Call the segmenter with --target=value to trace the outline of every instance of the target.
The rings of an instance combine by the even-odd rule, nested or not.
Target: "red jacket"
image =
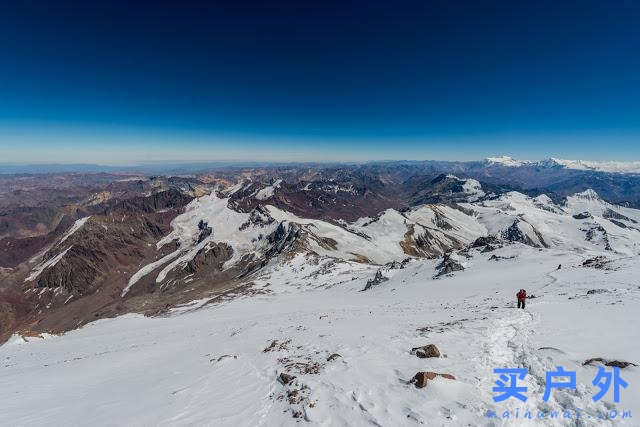
[[[527,296],[526,295],[526,291],[522,290],[516,294],[516,295],[519,301],[526,300]]]

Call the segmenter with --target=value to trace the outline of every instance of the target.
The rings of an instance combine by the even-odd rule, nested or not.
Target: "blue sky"
[[[636,2],[538,2],[517,6],[511,2],[304,2],[274,2],[267,6],[249,2],[166,3],[65,5],[64,1],[55,4],[3,6],[0,23],[0,162],[84,162],[113,164],[168,160],[293,160],[478,159],[499,153],[532,160],[551,156],[592,160],[640,159],[640,4]]]

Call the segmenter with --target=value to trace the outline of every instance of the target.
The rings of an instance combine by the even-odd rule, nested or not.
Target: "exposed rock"
[[[176,189],[171,189],[166,191],[155,193],[149,196],[140,196],[120,201],[105,211],[105,214],[118,214],[137,213],[141,212],[148,213],[155,212],[161,210],[179,208],[185,206],[194,199],[187,195]]]
[[[383,276],[381,270],[378,270],[374,278],[368,280],[366,285],[363,291],[365,291],[371,288],[372,287],[389,280],[387,277]]]
[[[433,380],[437,376],[435,373],[431,372],[419,372],[414,375],[414,376],[412,381],[418,389],[419,388],[424,388],[427,384],[428,380]]]
[[[595,257],[586,259],[582,264],[582,266],[586,267],[590,267],[600,269],[604,269],[609,262],[609,260],[604,256],[597,256]]]
[[[299,225],[295,223],[289,223],[281,222],[273,233],[267,236],[267,242],[273,246],[264,255],[269,258],[281,253],[292,247],[301,235],[302,231]]]
[[[404,184],[413,190],[413,194],[411,194],[409,204],[413,206],[424,204],[466,202],[478,200],[486,195],[478,181],[471,179],[462,179],[452,175],[443,173],[429,180],[426,176],[415,176],[406,181]]]
[[[468,248],[459,251],[456,253],[460,256],[464,256],[467,259],[471,259],[472,257],[472,255],[469,255]]]
[[[217,271],[221,271],[223,269],[224,263],[230,259],[233,254],[233,250],[231,246],[223,242],[220,242],[204,248],[200,249],[194,257],[187,264],[184,269],[189,274],[198,272],[204,267],[210,267]]]
[[[429,380],[434,380],[437,376],[453,380],[456,378],[451,374],[446,373],[442,374],[429,371],[423,371],[416,373],[411,381],[417,388],[423,388],[427,386]]]
[[[603,217],[608,219],[617,224],[619,224],[619,221],[613,221],[616,220],[622,220],[637,224],[637,221],[633,219],[619,213],[609,208],[603,213]],[[627,228],[625,227],[623,223],[623,228]]]
[[[302,375],[314,375],[319,374],[324,365],[317,361],[313,361],[308,355],[303,357],[282,357],[277,360],[287,371],[296,373]]]
[[[602,358],[591,358],[586,360],[582,366],[594,364],[592,363],[597,362],[604,364],[606,366],[621,368],[625,368],[629,366],[638,366],[637,364],[630,362],[614,360],[610,360]]]
[[[249,220],[241,225],[239,228],[240,232],[252,226],[263,227],[269,225],[275,221],[270,215],[267,209],[260,205],[258,205],[251,211]]]
[[[197,243],[201,243],[205,239],[211,235],[213,231],[211,227],[209,227],[207,222],[203,220],[199,220],[198,228],[200,231],[197,241]]]
[[[499,244],[499,240],[497,237],[493,236],[482,236],[478,238],[471,244],[472,249],[473,248],[474,248]]]
[[[425,346],[417,347],[411,349],[411,354],[415,354],[417,357],[422,358],[440,357],[440,353],[438,348],[433,344],[429,344]]]
[[[106,252],[101,248],[94,246],[94,247],[75,245],[67,250],[64,256],[54,265],[44,270],[37,278],[36,285],[39,288],[47,288],[54,289],[60,287],[64,287],[69,293],[74,292],[81,294],[87,291],[89,286],[101,275],[104,268],[104,263],[103,259],[107,257]]]
[[[290,339],[285,341],[280,342],[277,340],[273,340],[268,347],[266,347],[263,351],[263,352],[267,352],[284,350],[288,350],[288,345],[289,345],[291,341]]]
[[[490,262],[491,261],[496,261],[507,260],[516,258],[515,256],[505,257],[494,254],[489,257]]]
[[[294,381],[296,378],[296,376],[282,372],[279,376],[279,380],[282,384],[287,385]]]
[[[342,357],[341,355],[337,353],[334,353],[329,356],[328,355],[327,361],[330,362]]]
[[[464,247],[463,243],[452,236],[447,236],[447,241],[446,243],[439,237],[437,232],[421,227],[422,231],[418,231],[414,224],[407,224],[407,231],[404,236],[404,240],[400,241],[400,245],[403,249],[404,253],[411,256],[431,259],[436,258],[449,250],[460,249]]]
[[[574,214],[573,217],[575,219],[581,220],[586,219],[593,218],[591,214],[588,212],[581,212],[583,213]]]
[[[437,272],[434,278],[437,278],[444,275],[450,274],[456,271],[463,271],[464,267],[456,260],[452,258],[449,254],[444,254],[443,259],[436,267]]]
[[[394,261],[390,262],[386,264],[385,263],[385,268],[390,269],[388,270],[397,269],[404,269],[406,265],[410,262],[411,258],[406,258],[401,261],[402,262]]]
[[[211,358],[210,361],[212,363],[217,363],[227,359],[237,359],[238,357],[237,355],[225,354],[215,358]]]
[[[604,293],[610,292],[606,289],[600,288],[596,289],[592,289],[587,291],[587,295],[597,294]]]
[[[606,230],[601,225],[597,225],[586,230],[583,229],[582,231],[585,231],[585,241],[593,241],[600,233],[601,239],[605,246],[605,250],[612,251],[612,247],[611,247],[608,234]]]
[[[502,232],[502,237],[506,240],[514,242],[519,242],[529,246],[536,247],[536,248],[543,247],[547,248],[548,246],[544,240],[540,232],[537,230],[530,224],[526,222],[516,219],[508,229]],[[521,230],[519,225],[521,222],[525,224],[524,227],[530,227],[532,232],[535,234],[539,242],[534,241],[530,236],[526,234]]]
[[[627,226],[623,223],[617,220],[613,219],[610,219],[608,220],[617,226],[621,228],[627,228]]]

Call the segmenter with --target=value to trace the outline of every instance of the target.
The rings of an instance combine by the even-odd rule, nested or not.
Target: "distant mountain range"
[[[497,157],[490,157],[485,160],[490,164],[496,164],[509,167],[523,167],[562,168],[587,171],[591,171],[615,173],[640,173],[640,161],[631,161],[627,162],[613,161],[594,161],[572,160],[561,159],[555,158],[551,158],[539,161],[527,161],[517,160],[507,156],[499,156]]]
[[[191,177],[91,174],[3,176],[0,181],[0,343],[15,332],[62,332],[98,319],[135,311],[155,316],[177,306],[249,285],[267,266],[284,265],[293,258],[312,256],[371,265],[400,263],[407,259],[443,259],[436,276],[454,272],[473,247],[488,252],[505,245],[519,244],[535,248],[626,255],[634,255],[640,245],[640,211],[604,201],[598,194],[604,188],[609,199],[638,200],[639,175],[586,171],[528,163],[515,165],[501,157],[501,162],[380,162],[361,165],[293,166],[219,169]]]
[[[282,263],[299,254],[313,254],[349,262],[376,264],[402,261],[406,258],[440,258],[453,251],[463,254],[471,247],[500,245],[515,242],[537,248],[559,247],[573,250],[635,254],[640,244],[640,211],[631,208],[640,206],[640,176],[629,166],[550,159],[538,162],[519,161],[507,156],[472,162],[434,161],[397,161],[339,164],[180,165],[180,169],[164,169],[99,172],[61,172],[0,174],[0,343],[18,330],[63,332],[97,319],[129,312],[162,313],[171,307],[249,283],[265,266]],[[452,257],[442,260],[443,275],[458,268]]]
[[[128,165],[105,165],[86,163],[71,163],[67,164],[47,163],[32,164],[26,163],[0,163],[0,174],[76,173],[96,173],[101,172],[108,173],[127,172],[160,174],[175,173],[195,173],[207,170],[231,167],[286,167],[297,166],[328,167],[332,165],[344,165],[383,164],[409,162],[414,162],[409,160],[398,160],[396,161],[372,161],[339,163],[301,162],[271,162],[249,161],[182,161],[133,162]],[[569,160],[552,157],[540,161],[519,160],[502,154],[501,156],[489,157],[482,161],[469,161],[465,162],[447,161],[433,161],[425,160],[426,163],[443,164],[451,163],[456,165],[465,164],[476,167],[479,163],[486,166],[527,167],[550,168],[561,168],[586,171],[640,174],[640,161],[599,161]]]

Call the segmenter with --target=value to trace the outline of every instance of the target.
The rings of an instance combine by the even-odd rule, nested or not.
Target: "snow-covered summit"
[[[498,164],[503,166],[512,167],[519,167],[532,162],[526,161],[517,160],[512,157],[508,156],[497,156],[495,157],[489,157],[485,160],[490,164]]]
[[[507,167],[512,167],[531,166],[545,168],[562,168],[576,170],[616,173],[640,173],[640,161],[630,161],[626,162],[620,161],[596,161],[574,160],[563,159],[552,157],[538,161],[517,160],[509,156],[486,157],[485,161],[490,165],[499,165]]]
[[[589,200],[601,200],[597,192],[590,188],[580,193],[576,193],[573,197],[580,199]]]
[[[552,161],[568,169],[583,170],[588,170],[604,172],[621,173],[640,173],[640,161],[632,161],[628,162],[616,161],[594,161],[572,160],[561,159],[555,158],[551,158]]]

